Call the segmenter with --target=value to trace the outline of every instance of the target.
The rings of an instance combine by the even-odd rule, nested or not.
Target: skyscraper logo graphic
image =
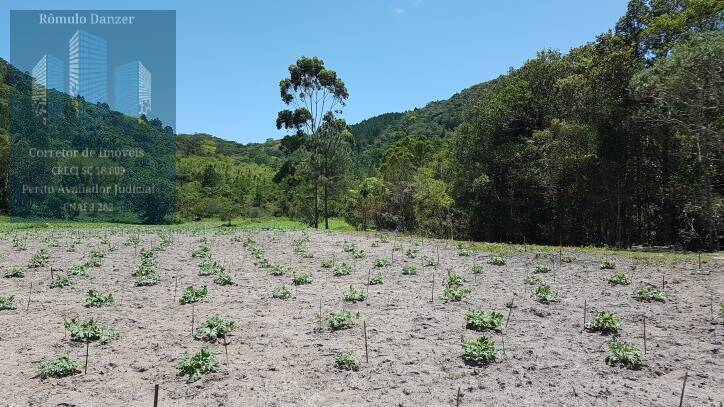
[[[108,103],[108,55],[107,42],[102,38],[82,30],[77,30],[70,39],[69,44],[69,94],[73,96],[81,96],[87,101],[93,103]]]
[[[32,85],[32,99],[35,112],[42,117],[44,122],[47,120],[48,100],[48,90],[53,89],[61,92],[65,92],[65,64],[59,59],[49,54],[44,54],[32,69],[31,74],[33,80]]]
[[[152,91],[151,87],[152,75],[144,65],[139,61],[135,61],[116,67],[114,71],[114,108],[120,112],[130,116],[139,117],[142,115],[147,115],[151,112],[152,102]]]

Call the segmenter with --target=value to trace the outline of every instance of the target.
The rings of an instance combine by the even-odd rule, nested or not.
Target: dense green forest
[[[237,216],[291,216],[321,227],[328,216],[342,216],[355,227],[411,231],[427,235],[495,241],[531,242],[555,244],[674,245],[694,249],[716,249],[724,226],[724,0],[630,0],[627,12],[611,30],[565,54],[555,50],[543,50],[522,65],[494,79],[464,90],[451,97],[408,112],[383,114],[349,126],[341,120],[348,93],[340,77],[318,58],[300,58],[280,84],[281,102],[295,108],[280,111],[277,126],[290,132],[284,139],[243,145],[202,134],[176,136],[177,220],[217,217],[227,220]],[[8,100],[10,85],[5,79],[0,88],[0,207],[8,211]],[[335,108],[305,104],[311,91],[336,102]]]

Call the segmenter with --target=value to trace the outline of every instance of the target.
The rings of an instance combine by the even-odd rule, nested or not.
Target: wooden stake
[[[685,374],[683,382],[681,394],[680,398],[679,407],[683,407],[683,403],[685,391],[686,384],[688,377],[688,371],[686,371]]]
[[[226,364],[227,366],[229,365],[228,350],[228,343],[225,335],[223,338],[223,344],[225,351]]]
[[[195,303],[192,303],[192,311],[191,328],[191,335],[193,336],[194,331],[195,315]]]
[[[323,321],[322,312],[322,300],[320,295],[319,304],[319,328],[321,332],[322,330],[322,319]]]
[[[665,276],[662,272],[662,281],[661,286],[662,290],[665,289]]]
[[[508,315],[506,319],[506,322],[505,327],[507,328],[512,312],[514,305],[514,296],[511,301]]]
[[[587,309],[587,300],[584,299],[584,303],[583,320],[583,329],[581,330],[585,330],[586,323]]]
[[[86,339],[86,348],[85,363],[84,374],[87,374],[88,363],[89,355],[89,340]]]
[[[431,302],[434,303],[434,296],[435,278],[435,273],[433,270],[432,277],[431,295]]]
[[[436,267],[439,266],[440,262],[439,247],[436,247],[436,257],[437,255]]]
[[[369,363],[368,350],[367,331],[366,326],[366,322],[367,321],[363,320],[364,339],[365,349],[365,355],[366,363]]]
[[[32,290],[33,282],[31,280],[30,284],[30,287],[29,292],[28,299],[26,307],[26,311],[28,311],[30,306]]]
[[[643,331],[644,349],[644,354],[648,353],[647,352],[647,348],[646,331],[646,318],[644,314],[643,319]]]
[[[155,384],[154,389],[154,407],[158,407],[159,389],[159,385],[157,384]]]
[[[456,399],[456,407],[458,407],[460,406],[461,398],[461,389],[462,388],[458,387]]]

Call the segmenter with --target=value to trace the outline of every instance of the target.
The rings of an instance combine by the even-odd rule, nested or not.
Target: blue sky
[[[318,0],[237,1],[107,0],[66,0],[61,3],[53,0],[5,0],[0,11],[1,30],[0,57],[9,59],[9,9],[177,9],[176,122],[179,133],[206,132],[222,138],[244,142],[256,142],[283,136],[275,127],[276,113],[284,107],[279,97],[278,83],[287,73],[287,66],[303,55],[321,57],[329,68],[337,71],[347,85],[350,96],[343,115],[350,124],[381,113],[408,110],[449,96],[471,85],[494,78],[530,58],[539,50],[549,48],[564,51],[590,41],[598,34],[610,29],[626,9],[627,0],[506,0]]]

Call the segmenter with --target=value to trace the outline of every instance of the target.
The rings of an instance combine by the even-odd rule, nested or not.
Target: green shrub
[[[291,297],[291,291],[284,285],[280,286],[273,289],[272,294],[272,298],[279,299],[287,299]]]
[[[636,347],[617,341],[619,340],[615,338],[608,343],[611,354],[606,357],[605,361],[608,365],[613,366],[621,365],[631,369],[637,369],[641,367],[646,356]]]
[[[547,266],[542,264],[537,264],[534,269],[534,273],[539,274],[543,273],[547,273],[551,272],[551,268]]]
[[[591,332],[599,332],[603,334],[615,334],[619,332],[621,323],[620,319],[614,314],[606,311],[602,311],[597,313],[594,318],[586,323],[585,329]]]
[[[615,269],[616,267],[616,263],[612,261],[608,260],[603,260],[600,264],[600,269]]]
[[[379,285],[384,283],[383,274],[379,272],[375,273],[376,274],[371,275],[369,282],[370,285]]]
[[[331,329],[335,331],[350,328],[355,325],[355,319],[360,318],[358,313],[355,317],[351,312],[344,310],[340,311],[331,313],[327,320],[329,325]]]
[[[14,300],[14,296],[4,296],[0,295],[0,310],[14,310],[16,309],[16,305]]]
[[[504,258],[500,256],[494,256],[489,259],[488,264],[498,266],[502,266],[506,264],[506,262]]]
[[[365,291],[362,289],[355,288],[350,285],[349,289],[344,292],[342,297],[344,301],[353,302],[359,302],[364,301],[367,297]]]
[[[235,321],[224,319],[218,316],[213,316],[200,325],[195,331],[194,338],[210,342],[216,342],[218,339],[227,337],[236,327]]]
[[[481,336],[476,340],[467,340],[461,336],[461,342],[463,350],[463,360],[468,364],[480,366],[482,365],[486,365],[495,361],[497,353],[495,343],[494,341],[485,336]]]
[[[188,375],[187,383],[192,383],[200,379],[202,375],[218,371],[220,367],[213,353],[205,346],[192,356],[185,353],[181,356],[181,360],[176,368],[180,371],[179,375]]]
[[[417,272],[416,268],[412,265],[405,265],[402,269],[402,274],[405,275],[415,275]]]
[[[38,375],[42,380],[50,377],[55,378],[60,378],[75,375],[81,373],[81,362],[76,360],[71,359],[66,356],[62,356],[48,360],[37,365]]]
[[[119,336],[118,332],[113,329],[109,326],[105,324],[95,322],[93,319],[83,322],[76,321],[75,319],[65,320],[64,325],[67,330],[72,341],[87,342],[91,342],[98,341],[102,343],[106,343],[111,340],[116,338]]]
[[[557,293],[553,292],[549,284],[542,283],[535,289],[533,294],[536,298],[538,302],[546,304],[553,302],[559,301],[559,297]]]
[[[465,314],[466,328],[469,329],[479,331],[489,330],[500,331],[503,318],[503,314],[496,311],[488,312],[482,311],[470,310]]]
[[[345,351],[337,354],[335,358],[335,365],[339,368],[345,370],[350,370],[355,371],[359,370],[360,364],[360,360],[353,352]]]
[[[608,280],[611,285],[629,285],[630,283],[628,277],[625,273],[621,272],[615,272],[610,276],[609,280]]]
[[[6,278],[23,278],[24,276],[24,271],[22,268],[18,267],[11,267],[5,271],[3,277]]]
[[[198,287],[191,286],[187,287],[185,291],[179,300],[180,304],[189,304],[198,302],[207,299],[208,295],[208,289],[206,285]]]
[[[57,288],[69,286],[72,284],[72,280],[69,276],[63,275],[58,275],[51,281],[50,288]]]
[[[666,301],[668,297],[667,293],[664,289],[649,285],[648,286],[638,287],[634,292],[634,298],[640,301],[649,302],[653,301],[664,302]]]
[[[292,280],[292,284],[295,285],[304,285],[311,284],[313,280],[312,277],[311,273],[307,272],[303,272],[301,273],[293,273]]]
[[[333,271],[333,275],[336,276],[341,276],[348,275],[352,273],[352,268],[351,266],[346,264],[347,263],[342,263],[335,266],[334,265]]]
[[[114,303],[114,299],[112,293],[104,294],[98,291],[90,289],[86,294],[85,301],[85,307],[100,307],[110,305]]]

